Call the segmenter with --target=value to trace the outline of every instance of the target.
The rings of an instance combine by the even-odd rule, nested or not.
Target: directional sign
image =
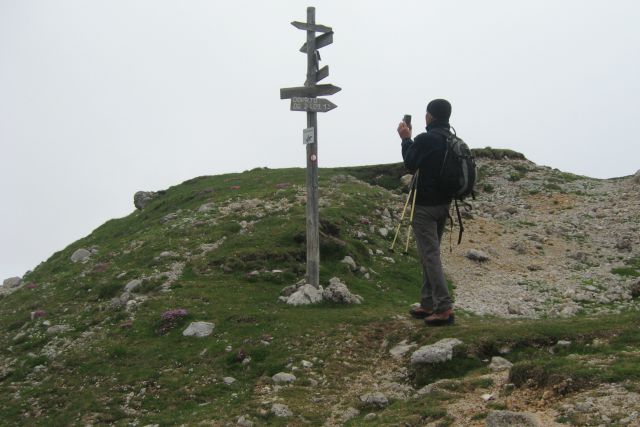
[[[342,88],[329,84],[322,85],[318,85],[309,87],[298,87],[284,88],[280,89],[280,99],[289,99],[295,97],[312,97],[321,96],[332,95],[340,91]]]
[[[311,128],[307,128],[303,129],[303,145],[307,145],[315,143],[315,130],[312,126]]]
[[[327,66],[323,66],[316,74],[316,82],[320,81],[325,78],[329,75],[329,67]]]
[[[327,99],[321,98],[295,97],[291,99],[291,111],[321,112],[327,112],[337,107],[337,106]]]
[[[301,22],[293,21],[295,22],[291,22],[292,25],[297,28],[303,30],[318,32],[327,33],[332,31],[332,28],[330,27],[325,26],[316,24],[312,24]]]
[[[320,49],[321,48],[329,45],[333,43],[333,32],[329,32],[319,36],[315,38],[316,49]],[[300,48],[300,52],[307,53],[307,43],[304,43],[302,47]]]

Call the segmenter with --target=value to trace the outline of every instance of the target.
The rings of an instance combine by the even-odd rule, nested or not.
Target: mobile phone
[[[411,123],[411,115],[407,114],[405,114],[403,118],[403,122],[410,128],[412,128]]]

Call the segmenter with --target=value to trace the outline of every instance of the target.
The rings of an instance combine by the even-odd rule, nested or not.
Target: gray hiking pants
[[[438,313],[450,309],[452,305],[452,300],[449,294],[440,257],[440,242],[446,225],[450,204],[434,206],[415,206],[412,224],[423,271],[423,284],[421,292],[421,306],[426,310],[433,310]]]

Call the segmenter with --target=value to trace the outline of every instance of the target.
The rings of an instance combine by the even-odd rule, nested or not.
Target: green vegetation
[[[526,160],[526,157],[521,153],[512,150],[506,149],[497,149],[489,147],[481,148],[471,149],[473,155],[477,158],[485,158],[499,160],[505,159],[505,158],[513,160]]]
[[[416,387],[444,378],[441,391],[410,401],[392,401],[369,425],[420,425],[436,421],[441,425],[454,425],[445,405],[467,392],[492,388],[492,380],[480,376],[488,372],[486,360],[505,347],[511,348],[508,358],[515,363],[512,381],[521,387],[534,387],[571,379],[571,390],[600,381],[640,380],[640,314],[632,312],[614,316],[528,321],[487,318],[459,313],[456,326],[441,328],[410,328],[398,318],[416,298],[420,274],[413,248],[408,255],[395,253],[393,264],[368,251],[387,248],[392,240],[370,232],[370,223],[381,226],[374,210],[397,203],[388,189],[398,190],[398,178],[405,173],[401,164],[321,170],[321,282],[324,286],[334,275],[346,280],[351,291],[364,297],[364,304],[352,306],[324,303],[316,306],[292,307],[277,302],[282,288],[297,282],[304,274],[304,169],[257,169],[240,174],[196,178],[168,189],[143,210],[107,223],[55,254],[24,278],[28,285],[0,300],[0,417],[5,425],[171,425],[224,424],[243,414],[268,425],[287,425],[287,421],[264,413],[263,401],[273,397],[270,376],[297,366],[297,381],[277,394],[310,425],[322,425],[331,412],[336,399],[313,400],[317,395],[342,397],[351,391],[349,382],[389,360],[388,347],[405,339],[423,346],[444,338],[460,338],[464,343],[454,360],[436,368],[427,366],[411,369],[410,377]],[[214,334],[206,338],[183,337],[182,332],[191,321],[214,322]],[[141,301],[132,305],[120,300],[125,285],[133,279],[143,280],[134,293]],[[71,263],[70,255],[80,247],[97,249],[87,263]],[[348,254],[371,273],[371,279],[339,262]],[[625,268],[640,269],[640,259],[628,260]],[[70,329],[48,334],[49,326],[66,325]],[[365,411],[347,425],[364,425]],[[569,348],[554,348],[559,339],[572,341]],[[354,237],[354,231],[366,232],[368,244]],[[302,369],[302,360],[314,362],[313,369]],[[228,386],[221,379],[231,376],[238,380]],[[480,167],[479,176],[486,177],[491,171]],[[592,364],[588,361],[603,358],[607,364]],[[357,176],[371,186],[343,175]]]
[[[625,267],[618,267],[612,268],[611,272],[614,274],[617,274],[621,276],[632,277],[640,277],[640,257],[635,257],[624,261]]]

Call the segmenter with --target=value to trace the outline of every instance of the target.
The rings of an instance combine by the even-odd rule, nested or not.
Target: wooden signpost
[[[304,86],[287,88],[281,88],[280,93],[280,99],[291,99],[290,111],[307,111],[307,127],[303,133],[303,142],[306,146],[307,162],[307,195],[306,218],[307,262],[306,282],[317,288],[319,287],[319,267],[320,263],[319,248],[319,220],[318,197],[318,151],[317,112],[327,112],[338,107],[328,100],[316,97],[335,94],[342,89],[330,84],[319,85],[316,83],[330,75],[328,66],[319,68],[320,56],[318,50],[333,43],[333,32],[332,28],[315,23],[315,7],[307,7],[307,22],[291,22],[295,28],[306,31],[306,42],[299,51],[307,54],[307,74]],[[316,32],[323,33],[316,37]]]

